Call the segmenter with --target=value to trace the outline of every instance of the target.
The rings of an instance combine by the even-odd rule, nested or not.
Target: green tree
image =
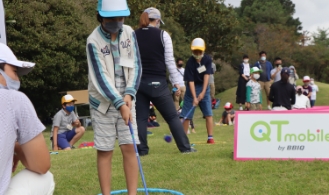
[[[313,43],[316,45],[321,45],[327,47],[329,47],[329,29],[321,29],[319,28],[317,32],[313,34]]]
[[[170,35],[171,36],[174,47],[174,56],[177,58],[181,58],[185,60],[189,58],[191,54],[190,47],[190,42],[186,37],[185,32],[182,26],[172,18],[165,18],[165,25],[161,26],[161,28],[167,31]]]
[[[243,12],[243,17],[247,17],[248,18],[254,23],[258,23],[277,24],[281,24],[283,25],[287,23],[288,17],[283,8],[279,0],[264,1],[262,0],[255,0],[251,6],[246,6]]]
[[[190,43],[195,37],[200,37],[204,39],[207,45],[207,52],[215,54],[215,58],[218,57],[225,59],[232,54],[232,52],[236,49],[239,37],[234,33],[234,29],[238,26],[238,21],[235,13],[233,7],[226,7],[222,1],[210,0],[205,1],[195,0],[179,0],[175,5],[175,10],[174,14],[177,20],[185,30],[186,36]]]
[[[46,1],[40,0],[21,0],[13,1],[5,0],[4,5],[6,9],[7,17],[11,17],[16,20],[16,24],[8,25],[7,30],[8,44],[20,59],[31,61],[36,63],[36,67],[29,75],[22,77],[22,85],[21,90],[26,93],[33,102],[39,116],[44,117],[54,113],[55,108],[60,106],[60,91],[79,89],[85,89],[87,86],[87,72],[86,51],[85,46],[87,38],[97,24],[95,15],[95,11],[90,11],[92,5],[92,10],[95,10],[95,1],[89,0],[77,0],[73,1],[55,0],[50,0]]]
[[[241,17],[247,16],[255,23],[259,22],[263,23],[264,21],[269,24],[282,24],[289,27],[293,27],[295,29],[295,33],[298,34],[298,31],[302,30],[301,21],[300,23],[299,18],[292,18],[295,13],[295,4],[290,0],[271,0],[267,1],[251,0],[242,0],[240,6],[237,10],[238,15]],[[279,2],[281,6],[277,6]],[[252,15],[252,17],[248,16]]]
[[[293,53],[293,58],[296,63],[298,72],[300,76],[308,75],[313,77],[317,80],[323,82],[329,83],[329,49],[327,48],[322,45],[309,45],[311,46],[301,47]]]

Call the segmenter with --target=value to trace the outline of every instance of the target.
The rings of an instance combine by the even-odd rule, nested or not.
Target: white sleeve
[[[173,49],[172,40],[169,34],[165,31],[163,33],[164,48],[165,54],[165,63],[169,72],[169,78],[172,84],[179,84],[179,79],[178,81],[179,75],[180,74],[177,70],[174,58],[174,54]]]
[[[174,84],[170,76],[169,75],[169,80],[173,87],[174,87]]]
[[[35,110],[31,102],[26,95],[20,92],[16,93],[13,98],[17,103],[15,106],[16,128],[17,126],[17,140],[21,145],[27,143],[39,134],[44,130],[45,130],[45,126],[43,125],[39,119]]]

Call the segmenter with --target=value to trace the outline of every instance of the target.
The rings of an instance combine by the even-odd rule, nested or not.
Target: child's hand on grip
[[[130,108],[126,105],[125,104],[120,107],[120,112],[122,117],[125,122],[126,125],[128,125],[128,122],[129,120],[132,121],[132,117],[130,109]]]

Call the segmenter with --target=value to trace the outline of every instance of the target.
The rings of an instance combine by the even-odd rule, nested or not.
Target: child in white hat
[[[235,114],[235,110],[233,108],[233,104],[229,102],[228,102],[224,105],[224,109],[225,109],[222,114],[222,116],[220,120],[216,125],[218,125],[218,126],[222,124],[225,125],[232,125],[234,124]]]
[[[246,95],[247,109],[252,110],[261,110],[262,108],[262,95],[261,86],[258,82],[257,80],[259,79],[261,70],[257,67],[254,67],[250,69],[251,77],[247,84],[246,85]]]

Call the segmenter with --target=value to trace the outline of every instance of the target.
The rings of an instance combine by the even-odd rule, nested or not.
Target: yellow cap
[[[198,50],[205,51],[206,47],[204,40],[201,38],[196,38],[192,41],[191,45],[191,49],[192,51],[194,50]]]
[[[68,94],[64,96],[63,96],[61,100],[61,102],[62,104],[76,101],[78,100],[74,99],[72,95]]]

